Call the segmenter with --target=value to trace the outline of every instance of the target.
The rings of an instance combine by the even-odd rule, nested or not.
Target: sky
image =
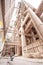
[[[28,2],[37,9],[42,0],[24,0]]]
[[[28,2],[37,9],[42,0],[26,0],[24,1]],[[15,0],[16,4],[17,7],[17,3],[22,0]]]

